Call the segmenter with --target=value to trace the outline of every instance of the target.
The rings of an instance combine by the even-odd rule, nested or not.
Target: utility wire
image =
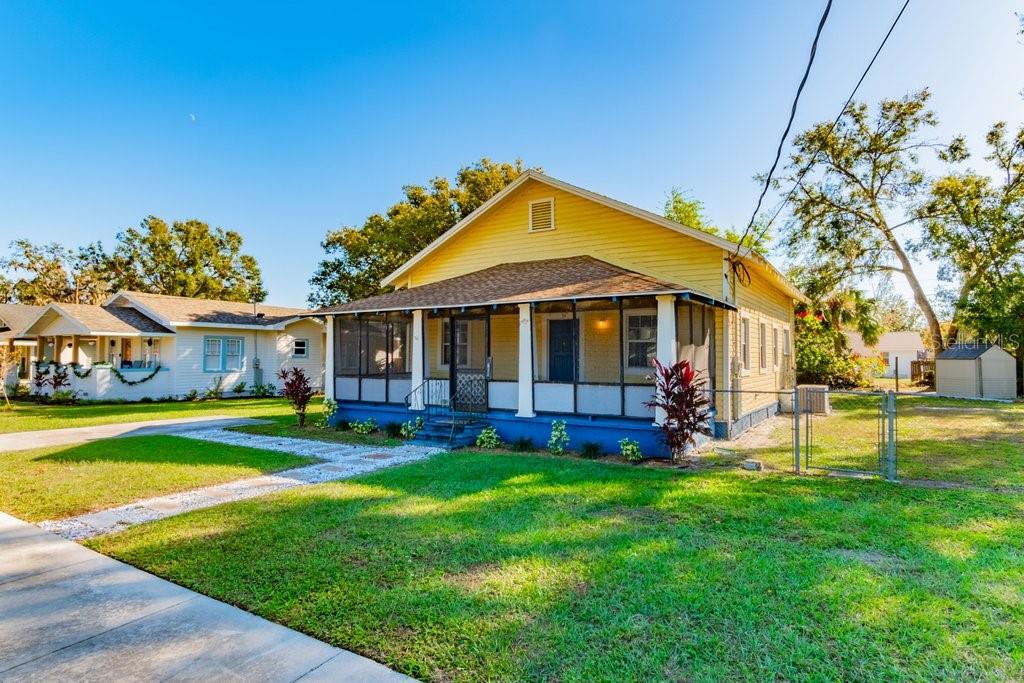
[[[829,136],[833,132],[850,105],[859,89],[904,13],[909,4],[910,0],[905,0],[899,12],[893,21],[888,30],[837,116],[833,121],[829,129]],[[780,203],[771,217],[747,248],[746,254],[741,255],[739,252],[742,247],[742,239],[734,255],[741,257],[750,253],[753,249],[753,245],[766,234],[776,219],[795,194],[804,176],[814,164],[814,158],[821,149],[817,149],[810,157],[807,163],[801,169],[792,187]],[[760,199],[757,205],[760,206]],[[751,226],[754,219],[752,217]]]
[[[765,196],[770,188],[773,173],[776,169],[781,157],[782,151],[787,139],[793,123],[800,97],[806,83],[815,58],[818,42],[832,6],[832,0],[828,0],[818,24],[805,70],[799,84],[791,106],[791,110],[786,127],[779,141],[774,161],[766,177],[765,182],[750,220],[739,240],[736,253],[737,256],[739,247],[750,233]]]

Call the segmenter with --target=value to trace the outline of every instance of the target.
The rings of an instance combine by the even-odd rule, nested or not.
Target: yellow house
[[[525,173],[382,281],[396,291],[316,311],[328,319],[327,396],[339,402],[339,419],[375,418],[379,424],[424,416],[427,435],[467,444],[478,426],[490,423],[506,441],[527,436],[539,444],[547,441],[552,420],[566,420],[573,447],[590,440],[614,451],[620,438],[634,438],[648,454],[662,453],[657,426],[661,416],[644,404],[652,398],[652,361],[671,362],[685,358],[701,371],[714,402],[716,437],[731,437],[780,410],[780,393],[793,387],[793,307],[801,295],[765,258],[744,252],[735,259],[736,244],[531,170]]]

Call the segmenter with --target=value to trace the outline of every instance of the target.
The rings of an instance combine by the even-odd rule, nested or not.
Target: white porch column
[[[326,315],[326,339],[324,352],[325,356],[323,388],[325,400],[335,401],[335,316],[331,315]]]
[[[519,304],[518,359],[518,410],[515,416],[530,418],[535,417],[533,397],[533,326],[531,305],[527,304]]]
[[[423,384],[425,380],[424,335],[424,313],[422,309],[417,309],[412,312],[411,384],[412,392],[410,410],[425,410],[425,405]]]
[[[657,322],[656,357],[662,364],[667,366],[675,363],[677,353],[675,295],[659,295],[656,297],[657,303]],[[661,425],[666,415],[663,409],[657,408],[655,416],[655,424]]]

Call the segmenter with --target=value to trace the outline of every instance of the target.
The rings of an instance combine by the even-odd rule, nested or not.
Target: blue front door
[[[572,382],[574,378],[573,363],[574,329],[573,320],[550,320],[549,325],[549,381],[556,382]]]

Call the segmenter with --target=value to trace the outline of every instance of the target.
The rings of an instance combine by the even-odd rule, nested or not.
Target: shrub
[[[185,396],[185,401],[194,401],[198,400],[199,395],[197,390],[191,389]]]
[[[512,443],[513,450],[519,452],[531,452],[536,450],[533,439],[529,437],[519,437]]]
[[[619,442],[621,456],[629,462],[639,462],[643,458],[638,441],[626,438],[622,438]]]
[[[150,403],[155,402],[153,398],[149,396],[144,396],[139,399],[140,404],[141,403]]]
[[[604,454],[603,448],[599,442],[588,441],[581,444],[580,451],[580,455],[585,458],[597,458]]]
[[[563,420],[554,420],[551,426],[551,433],[547,445],[549,452],[555,455],[560,455],[564,454],[569,442],[569,438],[566,427],[566,422]]]
[[[223,377],[219,376],[214,379],[214,384],[209,388],[204,391],[204,400],[218,400],[222,398],[224,393],[223,384]]]
[[[251,390],[252,395],[256,397],[271,397],[277,394],[276,387],[272,384],[266,383],[255,383]]]
[[[424,420],[422,417],[418,417],[414,420],[410,420],[402,424],[400,432],[401,436],[407,439],[413,439],[416,435],[424,426]]]
[[[306,374],[301,368],[294,367],[290,370],[284,368],[276,374],[283,381],[282,394],[292,404],[300,428],[305,426],[307,406],[315,393]]]
[[[78,392],[66,389],[61,389],[53,392],[48,398],[48,402],[56,404],[69,405],[76,403],[78,399]]]
[[[391,421],[384,425],[384,433],[390,438],[398,438],[402,436],[403,425],[398,422]]]
[[[337,413],[337,402],[330,399],[324,398],[323,401],[323,411],[317,425],[320,429],[326,429],[330,427],[333,416]]]
[[[476,445],[479,447],[489,449],[496,449],[501,447],[502,442],[496,430],[493,426],[487,426],[481,431],[476,440]]]
[[[351,422],[344,420],[339,420],[336,425],[336,429],[339,431],[351,431]]]
[[[373,418],[369,418],[363,421],[352,421],[349,423],[351,430],[360,435],[369,435],[377,430],[377,424]]]
[[[247,387],[247,383],[244,381],[239,381],[232,387],[232,392],[236,394],[240,394],[244,393]]]
[[[869,386],[873,377],[881,373],[882,367],[879,358],[858,356],[849,352],[845,338],[840,331],[833,330],[821,317],[803,311],[796,314],[795,347],[796,376],[798,383],[821,384],[836,388],[848,388]]]
[[[665,365],[654,359],[655,375],[655,392],[652,400],[645,402],[644,406],[661,409],[666,413],[661,425],[662,437],[674,457],[681,457],[688,446],[696,445],[696,434],[712,435],[710,423],[710,402],[704,388],[705,383],[687,360],[682,360],[671,365]]]

